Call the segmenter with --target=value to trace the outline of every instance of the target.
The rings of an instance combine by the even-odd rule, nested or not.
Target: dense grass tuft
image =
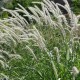
[[[11,80],[61,80],[79,80],[79,71],[80,53],[79,55],[80,49],[80,35],[79,31],[80,23],[79,25],[80,19],[80,15],[78,15],[76,16],[71,10],[69,5],[67,1],[64,0],[64,1],[66,5],[65,6],[59,5],[61,4],[56,4],[52,1],[47,0],[43,0],[43,2],[33,2],[34,6],[35,7],[28,7],[29,11],[19,4],[18,3],[19,8],[15,8],[15,10],[11,10],[3,8],[3,11],[8,12],[10,15],[10,17],[6,18],[0,20],[0,54],[0,60],[1,70],[0,72],[1,78],[5,78]],[[62,14],[62,13],[58,6],[60,6],[64,8],[68,13],[67,16]],[[38,6],[39,4],[39,8]]]

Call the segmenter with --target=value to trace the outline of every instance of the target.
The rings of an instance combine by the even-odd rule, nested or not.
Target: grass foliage
[[[61,5],[57,3],[56,5],[53,1],[45,0],[41,1],[43,2],[33,2],[34,6],[32,7],[28,7],[28,10],[27,10],[22,6],[19,3],[18,5],[19,7],[14,10],[11,10],[3,8],[3,11],[8,12],[10,15],[10,17],[6,18],[0,20],[0,63],[0,78],[2,79],[4,78],[8,80],[79,80],[80,58],[80,34],[79,30],[80,24],[80,15],[75,15],[71,10],[69,5],[67,1],[64,0],[64,1],[66,5],[64,6]],[[68,15],[67,16],[62,14],[61,9],[60,11],[59,6],[63,7],[68,13]],[[38,6],[39,4],[39,8]]]

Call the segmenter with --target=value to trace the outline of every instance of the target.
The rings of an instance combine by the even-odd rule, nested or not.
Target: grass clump
[[[79,80],[79,69],[78,71],[80,64],[79,66],[80,59],[79,61],[80,56],[79,51],[80,51],[79,47],[80,47],[79,29],[80,23],[79,25],[80,19],[80,15],[78,15],[76,16],[71,10],[67,1],[64,0],[66,6],[63,6],[59,4],[56,4],[52,1],[47,0],[43,0],[43,2],[33,2],[34,6],[35,7],[28,7],[29,11],[19,4],[18,3],[19,8],[14,9],[16,10],[11,10],[3,8],[3,12],[4,11],[8,12],[11,16],[9,18],[5,18],[1,20],[0,21],[0,35],[1,33],[0,40],[0,54],[1,52],[0,62],[2,66],[3,70],[1,72],[8,76],[10,80],[61,80]],[[68,13],[68,17],[65,16],[67,15],[63,15],[60,9],[59,10],[59,6],[63,7]],[[38,7],[38,4],[41,5],[41,8]],[[8,66],[4,68],[5,65],[3,65],[5,64]],[[19,14],[23,14],[23,16],[21,15]]]

